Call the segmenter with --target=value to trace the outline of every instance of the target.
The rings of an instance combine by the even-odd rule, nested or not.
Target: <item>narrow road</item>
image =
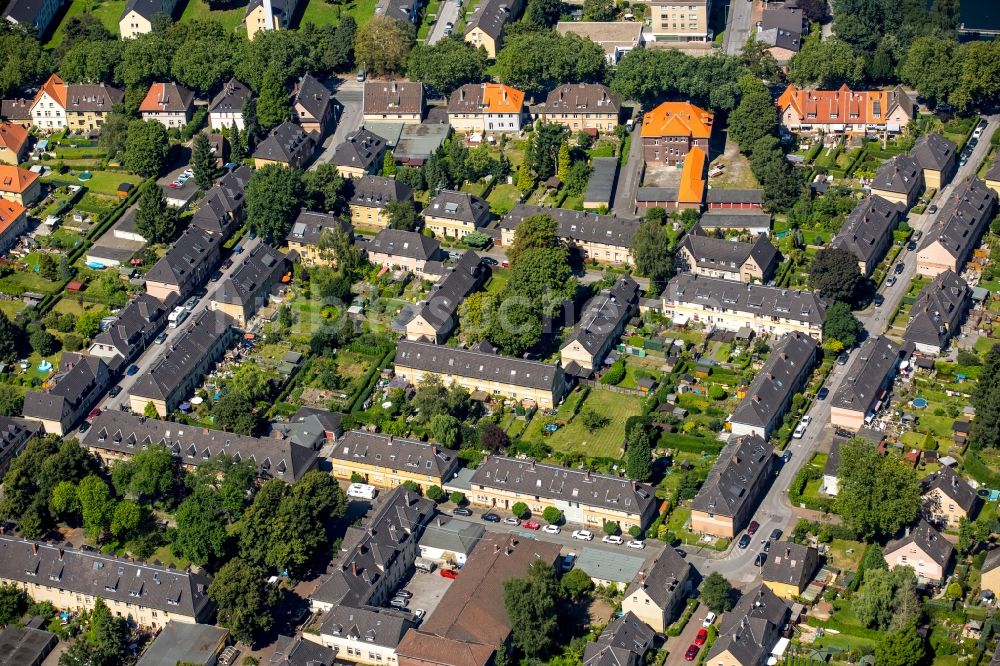
[[[685,658],[685,653],[689,646],[693,644],[699,630],[703,629],[702,625],[709,611],[707,606],[701,604],[695,611],[684,629],[679,636],[668,637],[665,646],[669,654],[663,666],[684,666],[690,663]],[[704,647],[699,648],[699,656]]]
[[[634,217],[635,200],[643,164],[643,157],[640,122],[636,124],[632,132],[630,150],[627,160],[618,177],[618,184],[614,194],[614,201],[612,205],[612,210],[618,217],[630,218]]]
[[[337,147],[346,140],[348,136],[361,126],[363,118],[363,90],[364,84],[354,79],[344,78],[338,86],[334,94],[337,104],[337,108],[335,112],[336,124],[334,133],[323,142],[324,150],[314,161],[310,169],[314,169],[320,164],[330,162]]]
[[[738,55],[749,38],[752,16],[753,0],[730,0],[728,20],[723,42],[723,52],[727,55]]]
[[[432,45],[444,38],[446,25],[450,22],[453,26],[458,23],[458,18],[460,5],[454,0],[443,0],[439,5],[435,21],[426,40],[426,45]]]

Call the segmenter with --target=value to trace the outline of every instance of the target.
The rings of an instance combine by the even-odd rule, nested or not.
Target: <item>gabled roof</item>
[[[621,107],[621,99],[604,84],[578,83],[560,85],[548,93],[545,102],[532,108],[532,112],[538,114],[563,113],[572,115],[577,114],[619,114]]]
[[[507,85],[492,83],[466,84],[451,94],[448,105],[448,113],[475,114],[517,114],[521,112],[525,97],[525,92]]]
[[[985,574],[997,569],[1000,565],[1000,548],[995,548],[988,552],[981,570],[982,574]]]
[[[268,0],[271,7],[272,14],[280,18],[283,24],[287,24],[293,14],[294,14],[298,4],[298,0]],[[265,4],[265,0],[251,0],[247,6],[245,11],[244,20],[255,9]]]
[[[803,10],[786,6],[782,8],[764,10],[761,19],[761,26],[755,38],[771,46],[797,52],[801,48],[803,28]]]
[[[0,126],[0,146],[7,149],[16,154],[20,153],[28,140],[29,132],[27,128],[19,124],[7,122],[3,122]]]
[[[484,226],[489,218],[489,207],[486,201],[481,198],[465,192],[450,190],[441,190],[434,197],[423,211],[424,217],[432,217],[452,220],[475,226]]]
[[[260,243],[249,252],[245,252],[238,257],[239,264],[229,277],[220,283],[211,296],[211,301],[245,306],[255,300],[263,290],[272,287],[289,269],[289,262],[283,254],[264,243]]]
[[[6,192],[22,194],[39,179],[39,174],[16,166],[4,164],[0,164],[0,192]]]
[[[271,130],[268,136],[257,147],[253,154],[253,158],[288,164],[300,162],[311,155],[316,143],[314,135],[306,133],[302,127],[289,121],[285,121]]]
[[[627,588],[624,596],[628,597],[640,589],[662,610],[672,607],[677,596],[684,593],[684,583],[690,578],[692,571],[692,566],[671,548],[664,548],[654,560],[647,571],[641,571],[638,576]]]
[[[358,168],[366,170],[373,164],[382,157],[387,144],[383,138],[361,127],[336,148],[330,162],[336,166]]]
[[[831,246],[849,251],[868,266],[874,262],[885,239],[891,234],[900,214],[899,207],[878,195],[871,195],[861,200],[846,218],[838,233],[831,242]]]
[[[457,465],[458,457],[455,451],[429,443],[359,430],[352,430],[344,434],[329,454],[330,459],[343,461],[349,464],[353,462],[381,467],[389,467],[406,471],[422,476],[447,477]]]
[[[924,169],[943,171],[951,165],[955,157],[957,148],[955,143],[938,133],[929,133],[918,138],[909,152],[910,156]]]
[[[192,224],[181,235],[168,250],[147,273],[146,280],[172,285],[180,285],[184,283],[188,275],[197,270],[214,255],[213,248],[221,242],[221,237]]]
[[[401,340],[398,345],[395,357],[395,365],[427,372],[500,382],[519,387],[555,391],[563,380],[561,369],[556,365],[535,361],[415,341]]]
[[[324,231],[329,230],[340,229],[349,235],[353,232],[353,228],[349,222],[331,213],[325,213],[310,211],[303,209],[299,214],[286,237],[286,243],[295,242],[311,245],[317,245]]]
[[[413,191],[409,186],[395,179],[379,176],[367,175],[359,179],[352,181],[353,193],[349,201],[351,205],[366,207],[382,208],[392,201],[408,201],[413,199]]]
[[[483,0],[476,8],[469,17],[465,32],[465,36],[477,28],[495,40],[502,35],[505,24],[511,20],[514,7],[513,0]]]
[[[778,317],[820,328],[825,320],[826,304],[816,293],[754,284],[749,284],[686,273],[680,273],[669,281],[662,296],[665,302],[673,302],[704,305],[762,316]]]
[[[648,137],[677,136],[698,139],[708,139],[711,135],[714,115],[688,102],[664,102],[643,116],[641,136]]]
[[[998,153],[984,176],[985,180],[990,181],[1000,181],[1000,153]],[[4,100],[4,108],[6,110],[7,100]],[[998,650],[998,654],[1000,654],[1000,650]],[[7,117],[5,112],[4,117]]]
[[[978,501],[976,491],[969,482],[959,475],[951,467],[943,466],[940,469],[928,475],[921,480],[921,494],[925,495],[935,490],[939,490],[955,504],[967,513],[971,513]]]
[[[269,658],[266,666],[336,666],[336,652],[332,649],[301,637],[291,637],[283,635],[279,635],[275,645],[274,653]]]
[[[420,547],[425,548],[434,548],[446,552],[469,554],[486,532],[484,526],[480,523],[471,522],[444,515],[440,515],[426,526],[424,534],[420,540]]]
[[[94,338],[93,344],[113,347],[126,359],[134,358],[141,346],[145,343],[151,330],[162,328],[167,312],[166,306],[158,299],[141,291],[118,314],[116,320]]]
[[[224,113],[228,114],[237,113],[241,114],[246,101],[251,98],[252,94],[248,87],[233,77],[227,82],[211,101],[209,105],[209,113]]]
[[[763,581],[794,585],[800,590],[804,589],[811,580],[818,563],[818,553],[816,548],[798,544],[788,541],[779,541],[772,544],[769,556],[762,569],[761,576]]]
[[[447,333],[453,324],[459,306],[465,297],[475,289],[486,274],[479,257],[474,251],[469,250],[463,253],[457,262],[434,288],[425,300],[419,304],[417,315],[434,328],[439,335]]]
[[[632,663],[641,664],[646,654],[652,647],[656,632],[641,620],[633,613],[629,611],[606,626],[596,641],[589,642],[585,648],[583,659],[583,666],[627,666]]]
[[[700,204],[703,200],[705,188],[705,169],[707,162],[707,155],[702,149],[696,146],[690,150],[684,159],[677,201],[681,203]]]
[[[732,611],[725,613],[721,620],[719,636],[709,651],[707,662],[711,664],[714,657],[728,651],[738,663],[744,666],[755,666],[764,662],[764,658],[770,653],[786,621],[789,611],[787,604],[763,584],[743,594],[743,595]]]
[[[25,215],[27,209],[19,203],[5,199],[0,199],[0,234],[5,233],[11,226]]]
[[[867,413],[879,398],[879,394],[887,377],[897,370],[901,348],[882,335],[870,337],[863,342],[857,354],[848,367],[845,379],[831,398],[831,405],[838,408]]]
[[[417,232],[386,228],[379,231],[377,235],[367,244],[368,252],[384,254],[393,257],[399,257],[427,261],[432,260],[440,252],[440,242],[434,239]]]
[[[25,395],[22,416],[43,420],[60,421],[66,412],[76,411],[82,408],[82,402],[95,386],[108,380],[108,367],[101,358],[75,353],[64,353],[60,361],[60,371],[52,378],[53,386],[42,391],[31,391]]]
[[[395,649],[405,633],[414,626],[412,621],[401,616],[371,608],[363,608],[344,606],[336,606],[324,616],[320,629],[321,633],[365,642],[385,648]]]
[[[845,85],[836,90],[818,90],[800,89],[794,85],[789,85],[778,99],[776,103],[781,113],[791,106],[802,119],[803,124],[885,124],[888,117],[898,108],[903,108],[907,115],[913,116],[915,106],[913,100],[898,86],[890,91],[853,91]]]
[[[815,364],[818,344],[813,338],[798,332],[793,332],[785,335],[774,348],[764,365],[752,381],[743,400],[738,405],[731,418],[732,423],[745,424],[759,428],[765,428],[779,418],[790,403],[791,394],[799,388],[798,378]]]
[[[605,348],[610,337],[618,332],[623,321],[631,315],[639,297],[641,287],[628,275],[618,278],[610,289],[604,289],[588,302],[579,321],[561,348],[564,349],[576,341],[590,354],[596,354]]]
[[[333,94],[324,84],[310,73],[305,73],[295,87],[293,104],[302,106],[313,118],[320,119],[326,116],[328,110],[333,100]]]
[[[0,102],[0,115],[6,121],[31,121],[31,116],[30,111],[33,101],[22,98],[15,98],[11,99],[5,99]]]
[[[586,242],[604,244],[616,247],[631,248],[632,238],[639,225],[639,220],[558,208],[550,208],[526,204],[518,204],[499,222],[500,229],[516,229],[521,222],[528,217],[541,214],[551,217],[557,222],[557,233],[559,237],[574,242]]]
[[[363,101],[363,111],[365,115],[379,115],[388,114],[417,115],[422,114],[424,105],[424,93],[423,82],[401,81],[367,81],[364,86]]]
[[[871,184],[871,189],[907,195],[922,188],[924,184],[921,166],[916,160],[907,155],[897,155],[884,163],[882,167],[878,170]]]
[[[986,224],[995,211],[997,200],[997,193],[976,177],[972,176],[954,186],[951,194],[942,206],[932,227],[925,234],[918,249],[921,250],[938,242],[952,257],[963,258],[980,239]]]
[[[159,82],[153,83],[139,107],[140,113],[185,113],[191,108],[194,98],[194,92],[173,82]]]
[[[245,188],[253,172],[249,166],[242,165],[226,174],[208,190],[192,217],[192,222],[198,226],[211,232],[228,236],[229,230],[243,220],[243,212]]]
[[[904,338],[907,342],[928,344],[942,348],[946,346],[949,339],[958,332],[960,322],[970,302],[970,288],[964,280],[951,270],[946,270],[936,276],[931,282],[924,286],[910,309],[910,320],[906,329]]]
[[[893,540],[886,544],[884,551],[886,557],[899,550],[911,546],[915,547],[941,567],[946,567],[954,554],[955,550],[951,543],[946,539],[932,526],[921,518],[915,526],[906,528],[902,537]]]
[[[67,104],[68,86],[58,75],[53,73],[41,87],[35,96],[32,106],[40,100],[42,93],[45,93],[65,109]]]
[[[700,226],[696,225],[682,240],[680,247],[689,251],[694,258],[698,267],[709,269],[720,269],[729,272],[738,272],[744,263],[751,259],[764,271],[778,258],[778,251],[763,234],[752,243],[748,243],[709,237]]]
[[[129,13],[133,11],[150,21],[154,19],[157,14],[170,14],[164,11],[166,3],[173,7],[173,2],[161,0],[128,0],[120,16],[119,20],[124,19]]]
[[[754,487],[761,476],[770,473],[773,463],[773,446],[757,435],[731,437],[719,456],[708,477],[692,502],[692,509],[721,516],[733,517],[739,514],[743,506],[750,502],[756,502],[756,497],[749,491]]]

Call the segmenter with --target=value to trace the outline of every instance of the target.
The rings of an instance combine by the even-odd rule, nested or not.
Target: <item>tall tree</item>
[[[600,22],[605,22],[614,20],[618,13],[616,3],[612,0],[584,0],[583,9],[583,14],[584,20]]]
[[[732,586],[727,579],[717,572],[712,572],[702,583],[700,595],[705,604],[715,613],[719,613],[726,612],[732,609],[734,605],[733,597],[734,591]]]
[[[879,641],[875,649],[876,663],[882,666],[918,666],[926,662],[927,653],[925,640],[918,634],[915,626],[911,626],[901,631],[888,633],[883,640]]]
[[[659,286],[665,283],[673,273],[673,254],[670,237],[661,220],[649,216],[641,223],[633,236],[631,250],[635,263],[637,271]]]
[[[211,188],[218,173],[216,162],[216,157],[212,152],[211,144],[206,133],[200,132],[195,137],[193,142],[191,164],[198,187],[206,191]]]
[[[494,67],[496,78],[502,82],[533,94],[542,92],[563,83],[603,81],[607,67],[607,62],[602,48],[590,40],[574,34],[561,35],[553,31],[529,32],[511,37],[497,55]]]
[[[443,39],[432,45],[418,44],[409,53],[406,70],[408,78],[423,82],[429,87],[443,95],[447,95],[466,83],[478,83],[484,80],[488,63],[488,59],[484,49],[473,47],[464,41],[452,39]]]
[[[270,129],[291,118],[291,107],[288,92],[285,86],[285,76],[274,68],[269,68],[264,75],[263,81],[256,107],[257,119],[263,132],[267,133]]]
[[[412,24],[385,16],[375,16],[357,30],[355,41],[355,60],[359,66],[370,74],[383,75],[403,72],[409,53],[415,42],[415,33]]]
[[[806,40],[800,51],[793,56],[789,64],[789,78],[794,82],[801,85],[817,85],[824,88],[834,88],[844,84],[853,85],[862,82],[864,69],[864,59],[854,54],[850,45],[833,37],[825,40]]]
[[[4,312],[0,311],[0,361],[7,363],[11,362],[18,357],[18,349],[23,339],[23,333],[20,328],[13,323]]]
[[[855,256],[849,251],[839,248],[823,248],[817,251],[809,270],[809,280],[810,288],[819,292],[822,296],[831,300],[842,301],[849,304],[853,304],[857,302],[864,283],[864,278],[861,273]]]
[[[175,554],[188,559],[201,567],[223,558],[227,537],[225,523],[221,519],[223,515],[222,503],[217,493],[206,488],[199,488],[179,505],[176,514],[177,533],[172,545]]]
[[[642,481],[648,481],[652,474],[652,454],[649,430],[642,428],[634,428],[628,439],[626,447],[626,475],[633,480]]]
[[[991,448],[1000,448],[1000,345],[995,345],[987,352],[980,377],[972,395],[972,404],[976,410],[976,417],[971,423],[969,440],[971,448],[978,449],[986,447]]]
[[[766,86],[757,77],[747,76],[740,79],[741,90],[743,94],[740,103],[730,116],[729,123],[729,138],[733,140],[746,152],[761,138],[775,134],[778,126],[777,111]]]
[[[544,562],[536,561],[531,564],[525,578],[512,578],[503,582],[503,596],[506,612],[511,625],[514,643],[520,650],[530,657],[544,656],[554,648],[559,630],[559,618],[558,609],[564,599],[565,594],[552,567]]]
[[[299,172],[279,165],[267,165],[253,173],[246,187],[245,202],[247,217],[255,231],[265,242],[272,244],[281,241],[286,236],[297,213],[302,189],[301,178]]]
[[[145,177],[157,176],[166,164],[169,148],[169,141],[166,129],[161,123],[154,121],[133,120],[129,123],[123,162],[126,169]]]
[[[92,535],[99,536],[110,527],[114,513],[115,501],[107,484],[99,476],[91,475],[80,481],[78,488],[78,495],[85,529]]]
[[[523,18],[521,22],[528,30],[532,30],[541,31],[553,28],[560,18],[562,11],[561,0],[529,0],[526,6]]]
[[[873,445],[859,437],[842,444],[840,465],[838,469],[839,491],[835,504],[837,511],[848,525],[864,539],[895,534],[903,525],[910,524],[916,517],[920,504],[920,485],[914,469],[903,461],[899,455],[892,453],[880,455]]]
[[[420,217],[413,200],[395,200],[389,202],[385,207],[385,211],[389,219],[389,228],[407,231],[416,231],[420,223]]]
[[[273,624],[272,610],[280,599],[280,591],[266,581],[267,573],[265,569],[236,558],[224,564],[216,574],[208,588],[208,595],[218,606],[218,622],[229,630],[237,640],[252,644],[260,634],[270,629]]]
[[[172,239],[177,231],[177,217],[175,209],[168,206],[165,196],[159,185],[155,181],[149,180],[142,185],[135,217],[136,231],[151,243],[163,243]]]
[[[513,243],[507,251],[507,256],[512,266],[516,266],[520,258],[528,251],[533,249],[556,248],[560,245],[557,233],[557,223],[551,216],[544,214],[537,214],[526,218],[515,228]]]
[[[849,306],[841,301],[837,301],[830,305],[827,309],[823,326],[823,334],[824,340],[838,341],[845,348],[853,347],[863,332],[864,327],[851,311]]]

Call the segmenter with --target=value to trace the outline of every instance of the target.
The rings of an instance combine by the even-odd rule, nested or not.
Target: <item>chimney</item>
[[[33,554],[36,555],[38,554],[38,544],[34,542],[33,541],[32,546]]]
[[[62,561],[64,553],[64,549],[60,547],[58,550],[58,557],[60,561]]]
[[[355,561],[351,561],[351,572],[353,576],[357,576],[357,566]]]
[[[646,575],[644,571],[640,571],[638,577],[639,575],[639,582],[641,587],[644,588],[646,587]]]

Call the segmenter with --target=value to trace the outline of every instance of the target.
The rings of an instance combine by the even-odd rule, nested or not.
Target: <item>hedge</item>
[[[809,626],[830,629],[837,631],[843,634],[871,640],[878,641],[884,638],[884,633],[877,630],[852,624],[848,624],[832,618],[827,620],[820,620],[810,616],[806,621]]]
[[[699,600],[691,598],[687,601],[685,609],[679,619],[668,627],[665,635],[674,637],[679,636],[686,626],[699,604]]]

